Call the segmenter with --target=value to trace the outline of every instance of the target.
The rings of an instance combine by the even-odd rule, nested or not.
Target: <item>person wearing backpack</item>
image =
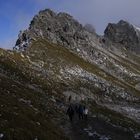
[[[66,115],[68,115],[71,122],[73,121],[74,111],[73,107],[70,105],[67,110]]]
[[[84,110],[82,105],[79,105],[78,112],[79,116],[79,120],[83,119],[83,117],[84,113],[83,115],[84,111],[83,113]]]

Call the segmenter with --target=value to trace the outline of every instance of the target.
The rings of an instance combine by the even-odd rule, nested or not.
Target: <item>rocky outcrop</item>
[[[45,9],[45,10],[40,11],[33,19],[30,24],[29,29],[24,31],[20,32],[19,36],[14,48],[16,50],[26,50],[26,47],[30,45],[31,40],[36,40],[36,38],[45,38],[56,44],[60,44],[69,48],[75,51],[86,48],[91,49],[91,46],[100,46],[106,42],[111,42],[117,44],[128,50],[132,51],[138,54],[140,53],[140,28],[137,27],[123,20],[120,20],[117,24],[111,23],[110,22],[104,32],[104,36],[102,37],[97,35],[93,26],[89,24],[87,24],[84,26],[82,25],[76,20],[71,16],[69,14],[60,12],[61,13],[56,13],[53,11],[49,9]],[[28,40],[24,40],[27,36]]]
[[[30,45],[30,40],[31,42],[29,35],[25,32],[27,31],[20,31],[19,36],[18,34],[18,39],[17,40],[14,48],[12,49],[15,50],[22,52],[20,51],[25,51],[28,46]]]
[[[27,31],[23,31],[23,34],[26,34],[30,39],[34,40],[37,38],[46,38],[52,42],[52,43],[59,44],[66,46],[74,50],[82,48],[82,47],[91,46],[96,39],[97,41],[97,36],[93,35],[94,30],[92,26],[91,28],[91,25],[89,30],[89,25],[84,27],[76,20],[71,16],[69,14],[63,13],[58,13],[58,14],[54,12],[49,9],[45,9],[47,10],[40,11],[38,15],[35,16],[31,22],[29,29]],[[20,45],[19,48],[21,48]],[[17,43],[16,44],[17,46]]]
[[[140,51],[140,30],[136,27],[125,21],[121,20],[116,24],[111,23],[110,22],[104,32],[105,34],[105,38],[106,38],[114,43],[117,43],[123,45],[123,47],[124,47],[129,50],[134,51],[138,51],[136,50]]]

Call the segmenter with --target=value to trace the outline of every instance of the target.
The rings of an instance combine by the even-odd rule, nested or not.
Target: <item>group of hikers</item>
[[[89,109],[84,106],[80,104],[78,105],[74,105],[70,104],[68,108],[66,113],[69,117],[70,121],[73,121],[73,117],[74,117],[76,113],[79,119],[80,120],[84,119],[87,120],[88,110]]]

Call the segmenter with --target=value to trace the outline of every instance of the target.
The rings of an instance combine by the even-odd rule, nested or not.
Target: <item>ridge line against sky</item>
[[[40,10],[44,9],[49,8],[57,12],[66,12],[73,16],[80,22],[84,24],[88,23],[93,24],[98,34],[103,34],[103,32],[105,28],[109,22],[117,22],[121,19],[129,21],[129,22],[138,26],[140,25],[140,0],[68,0],[15,0],[4,0],[6,1],[1,0],[0,3],[0,32],[1,30],[0,37],[0,47],[3,48],[12,48],[14,45],[18,35],[19,31],[28,28],[28,26],[34,15],[36,15]]]

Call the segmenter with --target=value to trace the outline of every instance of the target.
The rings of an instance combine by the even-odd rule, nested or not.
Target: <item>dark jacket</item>
[[[69,115],[74,115],[74,109],[70,106],[67,110],[66,114]]]

